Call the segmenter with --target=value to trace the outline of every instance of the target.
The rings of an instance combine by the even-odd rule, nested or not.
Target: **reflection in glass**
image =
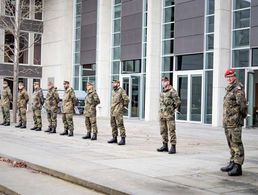
[[[192,76],[191,89],[191,99],[190,116],[190,120],[193,121],[201,121],[201,110],[202,102],[201,104],[202,90],[202,76]]]
[[[247,29],[245,30],[238,30],[233,32],[233,47],[239,47],[248,46],[249,44],[249,30]]]
[[[178,109],[177,119],[180,120],[187,120],[187,104],[188,88],[188,78],[186,77],[179,77],[178,80],[178,93],[181,100],[181,104],[179,108]]]
[[[233,28],[235,29],[249,27],[250,25],[250,9],[246,10],[242,10],[234,12],[234,24]]]
[[[131,117],[139,117],[139,112],[140,96],[140,77],[136,76],[133,76],[131,77],[132,81],[132,86],[131,103]]]
[[[244,49],[240,50],[234,50],[233,53],[232,57],[233,67],[248,67],[249,65],[249,49]]]

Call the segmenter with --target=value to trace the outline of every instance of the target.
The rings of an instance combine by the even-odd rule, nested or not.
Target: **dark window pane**
[[[248,46],[249,44],[249,31],[248,29],[246,30],[242,30],[234,31],[233,36],[233,47],[237,47]]]
[[[5,33],[5,40],[4,55],[4,62],[8,62],[12,63],[14,60],[14,36],[12,34],[7,31]]]
[[[242,50],[234,50],[233,53],[232,58],[233,56],[232,62],[233,62],[232,66],[235,67],[248,67],[249,65],[249,51],[248,49],[244,49]]]
[[[114,19],[114,32],[120,32],[121,27],[120,22],[121,20],[120,19],[116,19],[115,21]]]
[[[178,78],[178,93],[181,100],[181,104],[179,108],[178,109],[179,113],[177,115],[177,119],[182,120],[187,120],[187,108],[188,104],[187,106],[188,94],[188,77],[183,77],[183,76]]]
[[[174,1],[176,0],[165,0],[165,6],[171,6],[175,4]]]
[[[119,46],[120,44],[120,33],[117,33],[113,35],[113,46]]]
[[[207,15],[209,15],[214,14],[215,6],[215,0],[207,0]]]
[[[203,54],[192,54],[194,55],[190,55],[178,56],[177,59],[177,65],[176,70],[199,70],[203,69]]]
[[[35,19],[42,20],[42,0],[35,0]]]
[[[168,7],[170,8],[165,8],[164,11],[165,12],[164,15],[164,22],[166,23],[175,21],[174,20],[174,7]]]
[[[258,49],[253,49],[252,56],[252,66],[258,66]]]
[[[241,9],[250,7],[251,0],[234,0],[234,9]]]
[[[250,11],[249,9],[247,10],[238,11],[234,12],[234,25],[233,27],[234,29],[241,28],[249,27],[250,25]]]
[[[173,59],[175,59],[171,56],[166,56],[168,57],[163,57],[163,61],[162,65],[163,63],[162,67],[162,71],[173,71]]]
[[[164,27],[163,38],[165,39],[174,38],[174,23],[168,23],[170,24],[165,24]]]
[[[214,48],[214,34],[208,34],[207,37],[207,41],[206,45],[207,43],[207,48],[205,49],[209,50],[213,50]]]
[[[115,0],[115,4],[117,4],[121,3],[121,0]]]
[[[131,73],[140,73],[141,71],[141,60],[130,60],[128,61],[124,61],[122,65],[122,73],[126,74]]]
[[[174,43],[173,45],[174,41],[172,40],[167,40],[163,41],[163,55],[169,54],[173,54],[174,52]]]
[[[114,9],[114,18],[119,18],[121,15],[121,5],[117,5],[119,6],[115,6]]]
[[[212,52],[210,53],[206,53],[206,69],[213,69],[213,53]]]
[[[21,51],[19,55],[19,62],[23,64],[28,64],[28,54],[29,44],[28,42],[29,38],[29,34],[24,32],[23,31],[20,35],[20,51]]]
[[[41,40],[42,42],[41,34],[35,34],[34,37],[34,64],[40,65],[41,63]]]
[[[204,110],[205,108],[204,115],[204,123],[207,124],[211,124],[212,122],[212,104],[213,88],[213,73],[212,71],[209,71],[205,72],[205,105]]]
[[[121,53],[120,47],[115,47],[117,48],[113,48],[113,60],[121,59],[120,58],[120,51]]]
[[[209,16],[207,19],[207,33],[215,32],[214,31],[214,16]]]
[[[120,62],[118,61],[114,62],[113,61],[112,70],[112,74],[119,74],[120,72]]]

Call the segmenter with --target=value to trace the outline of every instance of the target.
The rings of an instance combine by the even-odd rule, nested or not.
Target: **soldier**
[[[8,82],[7,81],[3,81],[3,88],[1,96],[1,105],[3,117],[3,123],[1,123],[1,125],[8,126],[10,126],[10,103],[12,100],[12,96],[11,91],[8,85]]]
[[[112,99],[111,112],[111,120],[112,134],[113,138],[107,142],[110,143],[117,143],[118,129],[119,127],[121,139],[118,145],[125,145],[126,141],[125,142],[126,132],[123,121],[123,115],[124,107],[128,107],[129,100],[125,90],[120,87],[120,81],[118,80],[114,80],[113,83]]]
[[[88,82],[86,86],[87,91],[87,95],[85,98],[85,105],[84,109],[85,123],[87,130],[87,135],[81,138],[86,139],[97,140],[97,135],[98,131],[97,129],[96,114],[96,106],[101,103],[100,102],[98,95],[94,89],[93,88],[93,84],[89,82]],[[93,135],[91,138],[91,131],[93,131]]]
[[[56,133],[57,121],[58,104],[59,102],[59,95],[56,88],[54,86],[52,82],[48,82],[48,92],[46,96],[45,104],[45,108],[47,112],[47,116],[48,122],[49,123],[48,128],[45,132],[54,133]]]
[[[18,110],[19,124],[14,127],[19,128],[26,128],[26,121],[27,123],[26,116],[27,104],[29,100],[29,98],[28,94],[26,90],[23,82],[19,82],[18,87],[18,93],[17,106]]]
[[[64,81],[64,88],[65,90],[62,102],[63,117],[62,118],[64,125],[64,132],[59,135],[68,135],[69,137],[73,136],[73,132],[74,128],[73,119],[74,107],[76,103],[76,99],[74,91],[70,86],[69,81]],[[69,134],[68,132],[69,130]]]
[[[33,115],[34,127],[30,130],[41,131],[42,125],[41,112],[42,106],[44,103],[44,99],[42,89],[40,87],[39,82],[34,82],[34,91],[32,99],[32,107]]]
[[[162,137],[163,142],[163,146],[162,147],[157,149],[158,152],[167,152],[170,154],[175,154],[176,152],[176,134],[175,129],[176,131],[175,118],[175,110],[180,106],[181,102],[176,90],[171,86],[168,78],[164,77],[163,79],[162,77],[162,84],[163,88],[161,93],[160,94],[160,133]],[[168,134],[169,134],[171,146],[170,150],[168,152],[168,143],[169,139],[168,138]]]
[[[244,161],[244,149],[241,136],[242,136],[242,127],[244,124],[244,120],[247,115],[247,102],[245,96],[244,90],[242,84],[237,81],[235,70],[233,69],[228,69],[224,75],[227,81],[228,85],[226,88],[226,95],[224,96],[223,113],[223,126],[225,130],[225,133],[230,152],[231,155],[229,164],[226,166],[221,168],[221,171],[228,172],[228,176],[242,176],[242,165]]]

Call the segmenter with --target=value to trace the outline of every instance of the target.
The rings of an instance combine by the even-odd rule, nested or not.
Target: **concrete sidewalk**
[[[229,154],[223,130],[222,128],[213,128],[209,126],[195,124],[177,123],[177,132],[178,142],[176,155],[170,155],[166,153],[157,153],[155,149],[161,146],[161,139],[159,133],[159,127],[157,122],[147,122],[136,120],[126,120],[125,124],[127,131],[127,146],[110,145],[105,142],[111,138],[111,130],[108,119],[98,119],[99,132],[98,141],[82,140],[81,137],[85,134],[84,119],[81,115],[74,118],[75,124],[75,136],[71,138],[58,135],[59,134],[52,135],[42,132],[37,132],[26,129],[17,129],[12,126],[8,127],[0,126],[0,156],[7,156],[23,160],[30,163],[34,168],[74,182],[87,187],[91,187],[104,193],[117,194],[121,193],[130,194],[249,194],[258,194],[258,129],[245,129],[243,133],[243,138],[246,155],[246,159],[243,169],[243,177],[230,177],[218,170],[226,163],[229,157]],[[63,131],[60,115],[58,121],[58,133]],[[44,128],[48,127],[44,115]],[[32,126],[32,121],[28,121],[28,128]]]

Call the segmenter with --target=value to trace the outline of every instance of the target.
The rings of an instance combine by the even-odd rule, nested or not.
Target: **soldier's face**
[[[23,89],[24,86],[21,84],[19,84],[18,87],[19,89]]]
[[[114,89],[118,88],[119,84],[120,83],[115,82],[113,83],[113,87]]]
[[[92,85],[88,85],[87,83],[86,87],[87,91],[94,89],[93,88],[93,86]]]
[[[68,89],[69,88],[69,84],[65,83],[64,84],[64,89]]]
[[[38,89],[39,87],[39,85],[34,85],[34,89]]]
[[[162,81],[162,85],[164,89],[165,88],[169,85],[169,81]]]
[[[235,74],[234,76],[227,76],[226,79],[228,84],[233,84],[235,82],[236,78]]]
[[[50,89],[54,86],[52,84],[48,84],[48,89]]]

